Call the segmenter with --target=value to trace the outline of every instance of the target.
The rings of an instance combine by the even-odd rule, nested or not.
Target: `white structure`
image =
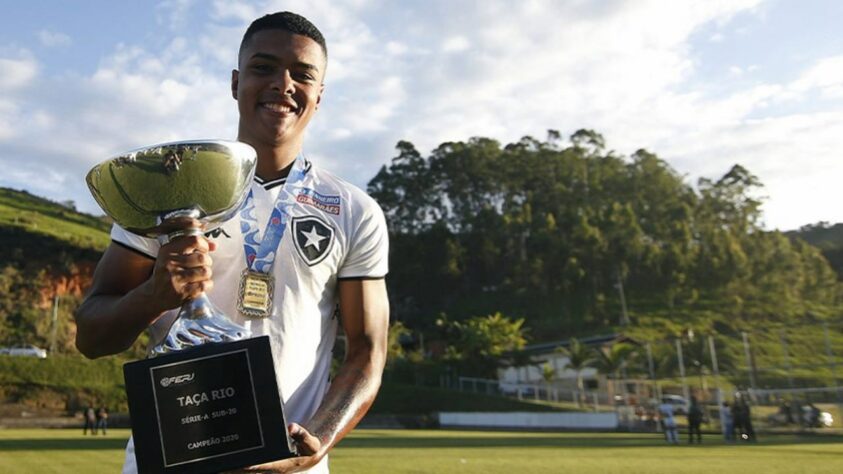
[[[570,412],[566,413],[542,412],[443,412],[438,414],[440,427],[473,427],[496,428],[539,429],[603,430],[614,430],[618,428],[618,416],[615,412],[591,413]]]
[[[531,366],[511,367],[498,369],[498,379],[501,389],[505,392],[514,392],[516,387],[521,386],[543,385],[546,383],[543,373],[543,368],[546,364],[553,368],[554,375],[551,383],[554,387],[572,390],[576,389],[577,372],[569,367],[569,357],[557,352],[535,356],[535,361]],[[584,381],[592,380],[597,381],[598,371],[590,366],[582,370],[580,374]]]

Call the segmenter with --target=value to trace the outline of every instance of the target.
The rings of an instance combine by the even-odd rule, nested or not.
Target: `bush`
[[[87,405],[106,406],[115,411],[126,411],[127,405],[122,370],[122,360],[115,358],[106,358],[95,360],[89,360],[79,356],[52,356],[46,359],[0,356],[0,391],[7,402],[18,403],[52,409],[63,409],[71,413]]]

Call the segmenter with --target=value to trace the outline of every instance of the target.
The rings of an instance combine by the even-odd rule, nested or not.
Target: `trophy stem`
[[[183,304],[179,312],[179,317],[194,320],[195,320],[210,316],[215,308],[204,292],[195,298],[187,301]]]
[[[194,219],[200,219],[202,213],[199,209],[193,208],[185,208],[172,211],[160,216],[157,220],[159,228],[164,232],[158,236],[159,243],[163,245],[177,238],[187,236],[199,236],[203,235],[203,229],[196,227],[188,227],[189,220]]]
[[[150,350],[150,357],[164,354],[211,342],[229,342],[244,339],[251,337],[250,325],[242,326],[232,321],[213,304],[204,292],[196,298],[186,301],[180,309],[177,317],[169,329],[165,338],[158,344]]]

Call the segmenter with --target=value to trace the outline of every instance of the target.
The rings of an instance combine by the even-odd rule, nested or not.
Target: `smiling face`
[[[239,69],[232,72],[232,95],[237,100],[240,117],[238,139],[260,150],[273,149],[290,145],[300,146],[305,128],[317,110],[321,99],[326,61],[325,54],[317,42],[305,36],[278,29],[267,29],[256,32],[241,49]]]

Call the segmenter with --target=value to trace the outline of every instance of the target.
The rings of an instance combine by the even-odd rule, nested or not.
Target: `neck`
[[[256,175],[265,180],[271,180],[286,176],[289,172],[290,168],[300,151],[299,143],[298,144],[284,145],[276,147],[266,147],[252,146],[256,149],[257,157]]]

